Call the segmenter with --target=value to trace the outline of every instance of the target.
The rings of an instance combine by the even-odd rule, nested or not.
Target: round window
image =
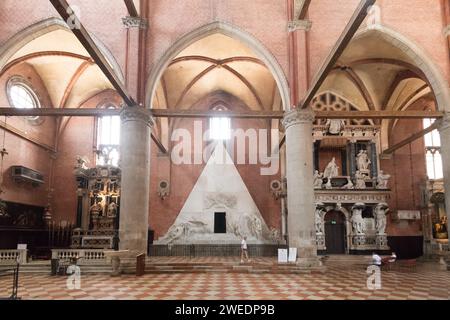
[[[37,95],[33,90],[23,79],[15,77],[9,80],[7,87],[7,92],[9,101],[11,106],[15,108],[22,109],[27,109],[40,108],[40,104]],[[30,120],[35,121],[40,118],[37,116],[31,116],[27,119]]]

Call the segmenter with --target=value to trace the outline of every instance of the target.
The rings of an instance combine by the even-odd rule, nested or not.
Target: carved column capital
[[[309,31],[310,30],[312,26],[312,22],[309,20],[294,20],[288,22],[288,32],[293,32],[299,30]]]
[[[134,28],[147,29],[148,27],[148,21],[145,19],[138,17],[134,17],[129,16],[122,18],[122,22],[126,29],[127,28]]]
[[[148,110],[138,106],[132,107],[125,106],[122,110],[120,114],[121,120],[122,122],[137,121],[143,122],[151,128],[154,124],[153,118],[151,116],[149,111]]]
[[[295,109],[290,111],[286,113],[285,114],[283,119],[282,122],[283,125],[286,129],[293,125],[309,123],[313,122],[315,118],[315,115],[313,111],[309,109],[301,109],[297,108]]]
[[[448,25],[443,29],[443,33],[445,37],[449,37],[450,35],[450,25]]]
[[[450,130],[450,112],[445,112],[443,118],[436,120],[439,122],[438,129],[441,134],[448,130],[449,128]]]

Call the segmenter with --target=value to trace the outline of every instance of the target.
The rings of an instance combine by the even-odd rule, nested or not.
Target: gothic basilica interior
[[[138,272],[140,256],[149,264],[155,259],[223,259],[239,259],[244,238],[251,258],[279,260],[279,249],[295,248],[293,263],[304,270],[320,270],[327,264],[324,258],[345,259],[395,253],[400,260],[428,261],[440,266],[449,263],[448,220],[450,213],[450,0],[338,0],[278,0],[274,1],[202,0],[171,1],[157,0],[36,0],[2,0],[0,10],[0,269],[20,261],[23,272],[37,270],[58,271],[55,262],[76,258],[86,270],[117,274]]]

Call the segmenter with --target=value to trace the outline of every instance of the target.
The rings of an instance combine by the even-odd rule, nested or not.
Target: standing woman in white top
[[[247,261],[250,261],[248,256],[248,252],[247,243],[246,241],[247,237],[244,237],[241,243],[241,263],[244,263],[244,256]]]

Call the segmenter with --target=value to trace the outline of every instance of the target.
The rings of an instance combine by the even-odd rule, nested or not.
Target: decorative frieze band
[[[312,26],[312,22],[309,20],[294,20],[288,22],[288,32],[293,32],[299,30],[309,31],[310,30]]]
[[[325,203],[339,203],[344,204],[355,203],[359,203],[374,204],[388,202],[390,198],[390,194],[389,191],[376,191],[358,192],[339,190],[339,192],[335,192],[326,190],[315,190],[315,201]]]
[[[127,17],[122,18],[123,25],[127,28],[135,28],[146,29],[148,28],[148,24],[147,20],[142,18],[136,17],[127,16]]]
[[[120,115],[122,123],[123,122],[134,121],[138,121],[143,122],[147,125],[151,127],[155,124],[154,123],[153,119],[150,114],[147,110],[141,107],[136,106],[134,107],[124,107],[121,112]]]
[[[283,126],[287,129],[289,127],[293,125],[309,123],[313,122],[315,118],[315,115],[313,111],[309,109],[304,110],[302,109],[297,108],[295,109],[290,111],[285,114],[283,119],[282,122]]]

